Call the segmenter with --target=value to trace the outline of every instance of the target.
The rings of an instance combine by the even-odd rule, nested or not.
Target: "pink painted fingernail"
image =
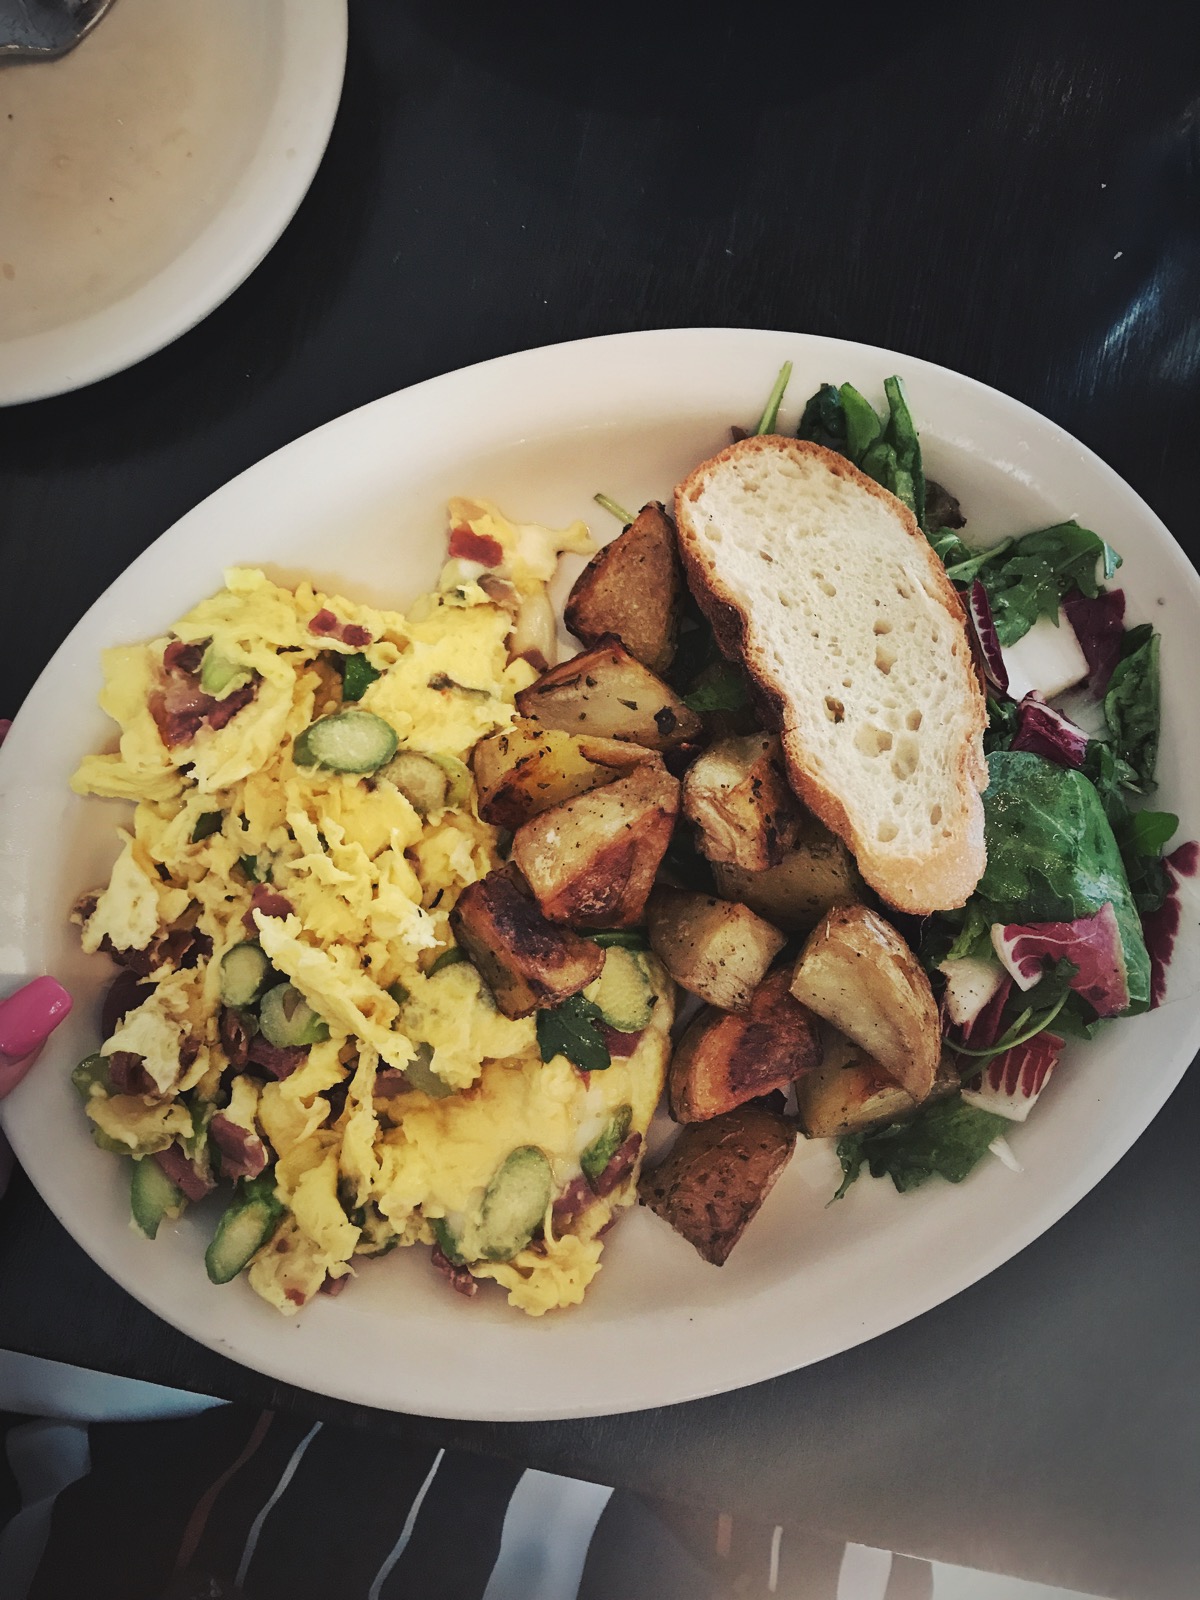
[[[19,1060],[37,1049],[71,1011],[72,1003],[70,995],[53,977],[42,977],[32,981],[9,998],[0,1002],[0,1057]]]

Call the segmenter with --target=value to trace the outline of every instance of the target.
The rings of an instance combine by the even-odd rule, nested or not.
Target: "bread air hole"
[[[892,773],[898,781],[907,781],[915,772],[918,764],[919,747],[915,739],[904,735],[897,745],[891,764]]]
[[[878,827],[876,836],[879,843],[886,844],[891,843],[897,838],[899,830],[897,824],[890,822],[881,822]]]
[[[832,723],[837,724],[844,720],[845,708],[842,702],[831,696],[826,696],[824,704],[827,717]]]
[[[865,756],[872,758],[891,750],[894,738],[890,732],[868,723],[861,726],[855,736],[855,747]]]
[[[876,647],[875,658],[875,667],[882,674],[886,676],[890,673],[897,659],[897,652],[889,646],[880,645]]]
[[[906,717],[906,726],[909,731],[916,732],[920,730],[923,719],[921,711],[915,709],[909,711]]]
[[[876,636],[884,636],[888,634],[892,631],[892,624],[888,621],[884,619],[877,619],[873,626],[873,631]],[[874,603],[878,606],[879,602],[877,599]]]
[[[774,564],[774,558],[770,553],[765,550],[760,549],[758,552],[761,560],[769,564]]]
[[[943,812],[940,804],[936,804],[931,807],[929,815],[929,820],[932,826],[936,826],[941,823]]]

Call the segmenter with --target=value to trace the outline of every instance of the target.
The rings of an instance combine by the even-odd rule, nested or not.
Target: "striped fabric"
[[[777,1595],[792,1600],[931,1600],[929,1565],[862,1551],[805,1534],[707,1509],[681,1507],[480,1457],[400,1444],[386,1435],[224,1406],[191,1416],[151,1422],[68,1424],[0,1416],[0,1600],[446,1600],[744,1600]]]

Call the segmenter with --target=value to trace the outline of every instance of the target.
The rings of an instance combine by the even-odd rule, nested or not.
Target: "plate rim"
[[[172,344],[222,305],[255,271],[286,230],[312,184],[332,133],[343,89],[348,39],[348,0],[278,0],[283,65],[258,142],[215,215],[163,268],[126,294],[86,316],[0,343],[0,407],[24,404],[69,393],[124,371]],[[130,333],[127,327],[140,303],[165,291],[171,292],[171,305]],[[230,238],[230,215],[242,214],[234,246]],[[317,62],[322,72],[301,77],[297,69]],[[218,260],[211,259],[216,242],[226,244]],[[262,169],[271,169],[271,184],[263,186]]]
[[[693,327],[611,334],[513,352],[443,374],[376,399],[340,415],[261,458],[197,504],[148,546],[85,612],[38,677],[25,705],[33,703],[43,679],[117,587],[191,517],[251,474],[306,448],[318,433],[331,438],[341,429],[353,429],[363,413],[396,404],[399,395],[428,394],[481,379],[481,375],[574,361],[585,347],[616,347],[659,342],[732,339],[768,348],[774,340],[816,352],[852,351],[877,364],[903,363],[894,370],[936,374],[1015,411],[1077,453],[1090,474],[1137,506],[1153,524],[1164,553],[1185,575],[1192,605],[1200,610],[1200,576],[1155,512],[1115,470],[1060,425],[1011,396],[968,375],[904,353],[872,345],[785,330]],[[881,1314],[864,1321],[855,1336],[818,1355],[788,1361],[772,1357],[752,1363],[748,1372],[714,1382],[711,1375],[673,1383],[670,1393],[599,1403],[585,1398],[548,1405],[510,1396],[498,1407],[457,1406],[443,1394],[434,1401],[417,1393],[382,1402],[385,1409],[463,1420],[510,1421],[554,1420],[627,1412],[679,1403],[748,1386],[843,1353],[908,1322],[952,1298],[1017,1255],[1070,1211],[1112,1168],[1150,1124],[1177,1085],[1200,1044],[1200,1015],[1198,1011],[1183,1042],[1172,1053],[1172,1067],[1139,1102],[1137,1116],[1116,1135],[1089,1149],[1071,1177],[1057,1188],[1047,1212],[977,1249],[969,1269],[955,1272],[952,1288],[921,1296],[899,1315]],[[186,1335],[271,1377],[361,1405],[380,1407],[381,1398],[366,1379],[340,1372],[335,1382],[299,1378],[285,1354],[289,1340],[278,1338],[279,1360],[238,1354],[217,1334],[207,1338],[141,1284],[134,1286],[74,1233],[51,1199],[42,1196],[74,1240],[132,1296]],[[18,1158],[21,1154],[20,1095],[0,1112],[0,1122],[10,1125]],[[719,1319],[728,1307],[710,1308]]]

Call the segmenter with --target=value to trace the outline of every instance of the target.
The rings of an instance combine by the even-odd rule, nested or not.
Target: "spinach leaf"
[[[847,421],[841,394],[837,387],[826,383],[807,402],[797,429],[797,437],[810,441],[843,454],[847,454]]]
[[[1098,791],[1081,771],[1061,767],[1031,752],[995,751],[988,757],[990,781],[983,798],[988,862],[976,894],[989,921],[1009,923],[1070,920],[1093,914],[1111,901],[1120,932],[1132,1010],[1144,1010],[1150,998],[1150,966],[1137,909],[1119,849]]]
[[[930,1105],[910,1120],[867,1133],[848,1136],[838,1141],[837,1153],[843,1167],[843,1180],[834,1198],[841,1198],[866,1164],[873,1178],[890,1176],[897,1190],[903,1193],[938,1175],[955,1184],[963,1181],[985,1155],[990,1144],[1010,1126],[1007,1119],[969,1105],[957,1097]]]
[[[999,642],[1005,647],[1016,643],[1042,615],[1057,618],[1060,600],[1074,589],[1091,598],[1098,593],[1097,563],[1103,562],[1106,576],[1121,563],[1115,552],[1095,534],[1073,520],[1024,535],[1012,543],[998,559],[979,574],[987,590]]]
[[[807,402],[796,435],[841,453],[906,504],[924,528],[925,483],[918,435],[908,405],[902,380],[895,375],[885,380],[884,387],[889,409],[886,420],[881,420],[868,400],[848,382],[837,388],[825,383]]]
[[[691,688],[695,679],[707,668],[723,660],[712,628],[689,591],[685,591],[684,603],[675,655],[666,676],[671,687],[681,694]]]
[[[539,1010],[536,1017],[536,1035],[542,1060],[547,1063],[560,1053],[583,1071],[605,1070],[612,1064],[609,1049],[599,1029],[601,1014],[597,1006],[580,994],[575,994],[554,1008]]]
[[[223,826],[224,814],[219,811],[200,814],[193,828],[190,842],[194,844],[202,841],[219,832]]]
[[[738,711],[749,705],[749,695],[743,674],[730,663],[722,661],[713,664],[700,675],[689,692],[682,697],[685,703],[693,712]]]
[[[883,432],[883,425],[874,408],[866,398],[849,383],[841,385],[839,392],[845,419],[845,454],[858,465]]]
[[[1144,791],[1153,788],[1158,751],[1160,718],[1159,638],[1152,630],[1131,629],[1123,642],[1122,655],[1113,672],[1104,701],[1105,716],[1112,736],[1115,755],[1133,770],[1138,786]]]
[[[366,656],[359,653],[339,657],[343,683],[343,700],[355,702],[359,700],[369,685],[380,677],[381,673],[371,665]]]

